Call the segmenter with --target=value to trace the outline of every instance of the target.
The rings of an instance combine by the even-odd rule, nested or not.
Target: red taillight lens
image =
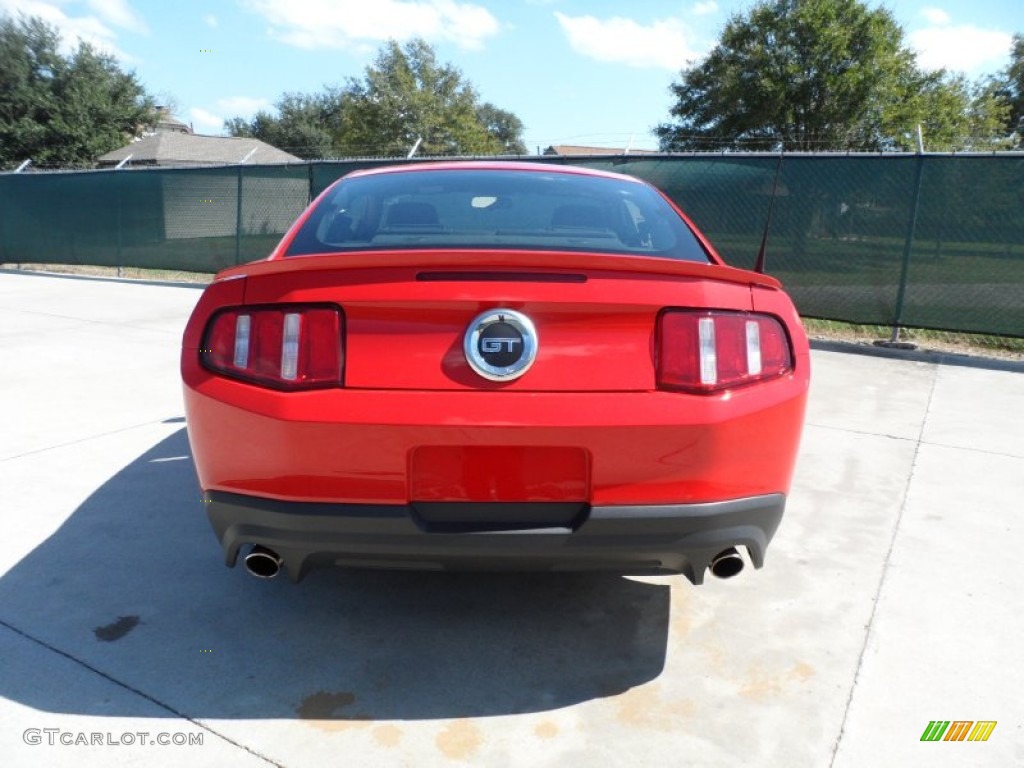
[[[659,387],[699,393],[710,393],[781,376],[792,371],[792,357],[787,333],[779,320],[771,316],[741,312],[674,310],[666,310],[661,314],[658,332],[657,382]]]
[[[292,390],[340,386],[342,382],[343,352],[343,318],[338,308],[315,305],[288,305],[271,307],[237,307],[219,311],[207,325],[200,361],[206,368],[221,374],[274,388]]]

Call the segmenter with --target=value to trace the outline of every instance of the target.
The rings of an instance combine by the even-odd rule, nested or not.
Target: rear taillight
[[[785,375],[792,370],[792,357],[787,333],[779,320],[771,316],[751,313],[718,311],[667,310],[660,315],[657,346],[657,381],[660,388],[680,390],[697,393],[711,393]]]
[[[294,390],[340,386],[342,382],[343,350],[343,319],[339,308],[319,305],[286,305],[270,307],[237,307],[220,311],[208,322],[200,355],[203,366],[217,373],[277,389]]]

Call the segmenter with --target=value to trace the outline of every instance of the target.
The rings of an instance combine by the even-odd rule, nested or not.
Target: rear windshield
[[[686,224],[656,191],[644,184],[625,180],[554,172],[456,169],[377,174],[342,180],[318,205],[290,243],[286,256],[353,250],[379,250],[441,248],[471,248],[582,251],[664,257],[707,263],[711,260]]]

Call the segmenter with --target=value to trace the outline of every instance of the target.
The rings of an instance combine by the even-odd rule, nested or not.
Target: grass
[[[790,237],[780,236],[769,242],[767,256],[768,272],[803,285],[864,285],[873,279],[889,283],[898,278],[902,265],[904,242],[901,238],[870,236],[851,239],[820,237],[807,237],[802,255],[797,255]],[[975,242],[937,242],[917,239],[911,256],[909,277],[911,282],[954,286],[966,283],[1009,283],[1024,285],[1024,255],[1019,247],[1009,243]],[[759,239],[748,236],[720,235],[711,239],[728,263],[751,267],[760,244]]]
[[[92,276],[99,277],[174,282],[185,282],[203,284],[211,282],[213,277],[212,273],[193,272],[176,270],[148,269],[133,267],[109,267],[85,265],[41,264],[26,264],[0,263],[0,269]]]
[[[899,340],[913,342],[920,349],[946,353],[975,355],[1008,360],[1024,361],[1024,339],[1013,337],[940,331],[926,329],[900,328]],[[856,324],[833,320],[804,318],[803,322],[809,336],[816,339],[866,344],[881,340],[889,341],[892,337],[892,328],[887,326]]]

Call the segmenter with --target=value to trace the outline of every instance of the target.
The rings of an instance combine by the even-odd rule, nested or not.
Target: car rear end
[[[205,291],[186,329],[181,359],[189,433],[204,501],[230,566],[243,548],[256,547],[256,569],[270,576],[282,563],[296,581],[315,563],[396,568],[605,570],[634,573],[681,572],[697,584],[714,562],[726,573],[738,566],[729,549],[744,546],[758,568],[783,513],[800,436],[809,374],[808,346],[793,306],[775,280],[721,265],[710,251],[704,261],[592,250],[584,232],[576,250],[430,246],[431,234],[400,233],[410,245],[284,256],[304,225],[301,220],[271,260],[227,270]],[[514,354],[529,336],[536,347],[527,366]]]

